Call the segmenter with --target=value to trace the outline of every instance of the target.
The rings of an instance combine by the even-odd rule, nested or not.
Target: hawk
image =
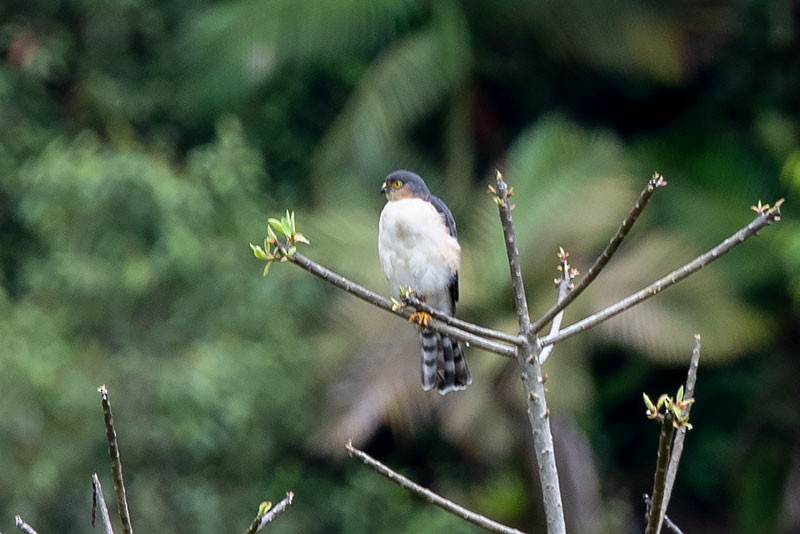
[[[378,249],[382,269],[395,295],[399,296],[400,287],[409,286],[418,297],[431,306],[452,316],[455,312],[455,304],[458,299],[458,272],[460,264],[460,246],[458,242],[455,221],[448,207],[437,197],[433,195],[421,177],[411,171],[397,170],[386,176],[380,191],[388,200],[380,215]],[[421,367],[422,387],[427,392],[435,387],[442,396],[451,391],[465,389],[472,381],[462,348],[457,340],[435,331],[427,325],[428,315],[417,314],[421,348]]]

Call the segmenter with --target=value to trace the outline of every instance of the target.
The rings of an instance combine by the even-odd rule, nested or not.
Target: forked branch
[[[548,310],[532,326],[533,331],[537,332],[555,317],[559,312],[563,310],[583,292],[588,286],[600,273],[610,260],[632,228],[634,224],[649,202],[656,189],[667,185],[666,181],[661,174],[656,172],[642,191],[633,207],[623,221],[617,231],[603,251],[576,286],[567,295]]]
[[[341,289],[379,308],[408,319],[412,315],[413,311],[405,307],[398,308],[391,300],[368,289],[328,269],[297,252],[288,255],[288,251],[282,251],[288,261],[302,268],[312,274]],[[514,357],[517,351],[514,347],[492,341],[481,335],[477,335],[438,320],[433,320],[429,325],[436,330],[466,342],[471,345],[505,357]],[[483,328],[476,325],[469,325],[472,330]],[[503,333],[497,332],[493,337],[502,337]],[[458,323],[465,324],[464,320]]]
[[[264,277],[274,262],[291,262],[312,274],[375,306],[405,318],[409,319],[413,312],[399,301],[388,299],[322,266],[297,252],[297,245],[301,243],[309,244],[308,240],[301,232],[297,231],[294,213],[287,210],[286,215],[278,219],[272,218],[268,219],[267,236],[262,245],[249,244],[255,257],[265,262]],[[506,357],[513,357],[516,352],[514,348],[504,344],[491,341],[488,337],[501,338],[506,336],[498,331],[492,335],[486,335],[490,331],[476,325],[469,325],[466,331],[451,325],[455,320],[444,322],[436,320],[429,325],[436,330],[473,345]],[[469,333],[480,329],[482,334]],[[462,326],[468,323],[459,320]]]
[[[667,410],[661,423],[661,429],[659,441],[656,470],[654,481],[654,487],[647,525],[646,534],[656,534],[658,519],[661,515],[665,505],[663,497],[664,485],[672,444],[672,440],[675,430],[673,425],[674,417],[671,411]]]
[[[750,223],[708,251],[637,292],[598,312],[563,329],[556,335],[543,336],[540,341],[543,346],[554,344],[595,326],[658,294],[662,291],[676,284],[717,259],[752,236],[756,235],[758,231],[776,221],[780,220],[780,206],[784,203],[782,199],[775,203],[773,207],[768,206]]]
[[[519,337],[461,320],[453,316],[447,314],[430,306],[426,303],[413,295],[409,295],[404,299],[409,305],[415,309],[429,314],[436,319],[444,323],[455,327],[472,334],[514,345],[524,344],[524,340]]]
[[[664,522],[666,512],[670,499],[682,453],[687,429],[684,425],[677,429],[675,437],[664,483],[664,501],[659,518],[659,531],[662,522]],[[701,347],[701,339],[699,334],[695,334],[692,354],[684,390],[684,399],[695,399],[694,394],[697,377]],[[686,415],[689,416],[691,408],[691,403],[686,408]]]
[[[297,252],[297,243],[308,243],[307,239],[295,229],[294,215],[289,213],[282,220],[270,219],[269,236],[263,247],[250,244],[255,256],[266,261],[265,273],[274,261],[290,262],[335,286],[379,308],[407,319],[413,314],[409,307],[429,313],[435,318],[429,323],[433,329],[498,355],[515,358],[520,368],[528,405],[528,413],[539,470],[548,534],[560,534],[566,531],[541,365],[556,343],[597,325],[650,298],[684,279],[715,260],[771,223],[780,219],[781,199],[772,206],[759,204],[752,208],[759,214],[754,220],[712,249],[637,292],[602,310],[559,331],[562,311],[597,277],[617,250],[657,188],[667,185],[662,176],[656,173],[648,184],[606,248],[590,268],[577,287],[570,290],[572,274],[562,257],[563,278],[559,281],[559,297],[557,303],[532,325],[530,319],[512,215],[511,190],[498,171],[495,186],[489,188],[498,206],[502,226],[519,329],[519,333],[515,336],[456,319],[431,308],[413,297],[407,297],[403,303],[382,296],[326,268]],[[682,444],[683,429],[678,433],[673,454],[672,424],[665,424],[660,448],[651,519],[659,525],[663,518]],[[397,474],[348,443],[347,448],[349,452],[402,486],[453,513],[484,527],[501,532],[517,532],[501,525],[490,527],[490,520],[462,508]],[[550,334],[539,337],[535,333],[548,323],[552,324]],[[692,371],[686,389],[688,398],[693,388]],[[699,339],[695,346],[694,369],[699,352]],[[282,232],[286,240],[281,241],[276,231]]]
[[[648,501],[646,534],[659,534],[665,517],[682,450],[685,432],[692,428],[689,419],[691,407],[695,400],[693,394],[700,352],[700,337],[696,334],[686,386],[681,386],[674,398],[663,393],[654,404],[645,392],[643,399],[647,409],[647,418],[661,422],[661,428],[656,471],[651,501],[646,495],[646,503]]]
[[[499,171],[496,174],[496,187],[490,188],[490,192],[494,193],[503,231],[520,333],[527,343],[517,348],[517,362],[520,369],[527,402],[527,411],[538,467],[548,534],[564,534],[566,529],[553,441],[550,426],[550,415],[545,394],[544,382],[540,358],[542,346],[537,342],[531,326],[521,269],[519,253],[516,244],[516,236],[512,216],[513,206],[509,202],[510,190]]]
[[[683,534],[682,530],[667,516],[665,514],[664,517],[663,524],[674,534]],[[644,494],[644,500],[646,508],[646,515],[649,516],[650,508],[652,504],[652,500],[648,494]]]

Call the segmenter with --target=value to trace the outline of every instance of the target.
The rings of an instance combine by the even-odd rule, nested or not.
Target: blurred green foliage
[[[270,527],[277,532],[472,532],[477,530],[405,493],[342,455],[346,438],[462,505],[527,530],[540,522],[519,382],[513,364],[473,349],[468,356],[476,378],[468,393],[441,399],[422,394],[417,383],[416,339],[410,327],[378,313],[289,266],[275,265],[266,281],[247,244],[264,240],[266,219],[293,208],[313,259],[387,294],[375,254],[380,180],[398,166],[417,170],[454,211],[464,252],[459,316],[511,332],[515,326],[499,225],[483,187],[496,166],[515,187],[517,233],[533,314],[550,306],[557,246],[568,248],[573,264],[586,270],[655,168],[671,183],[655,199],[609,269],[566,315],[569,323],[628,294],[722,240],[753,217],[747,206],[787,195],[785,220],[673,290],[557,349],[547,368],[569,524],[573,532],[615,532],[641,524],[641,505],[635,496],[650,489],[657,436],[641,413],[641,392],[673,391],[682,382],[694,331],[703,334],[704,348],[690,435],[670,515],[689,531],[778,532],[800,528],[788,505],[799,479],[797,326],[800,313],[800,229],[791,211],[800,198],[800,70],[798,4],[789,0],[722,2],[505,2],[397,0],[286,1],[9,1],[0,6],[0,431],[0,530],[10,531],[17,512],[42,532],[86,532],[91,501],[89,475],[97,470],[112,495],[97,387],[107,383],[114,408],[134,527],[141,531],[220,532],[246,528],[261,501],[295,491],[295,503]]]

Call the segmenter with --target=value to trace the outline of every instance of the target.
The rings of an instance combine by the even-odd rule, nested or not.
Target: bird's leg
[[[415,311],[410,315],[408,320],[421,326],[427,326],[429,323],[432,317],[429,313],[422,311]],[[400,287],[400,295],[404,302],[408,303],[408,300],[413,296],[424,302],[425,298],[416,294],[413,289],[407,286]]]
[[[422,311],[414,311],[409,317],[409,322],[415,323],[421,326],[427,326],[430,321],[432,316],[426,312]]]

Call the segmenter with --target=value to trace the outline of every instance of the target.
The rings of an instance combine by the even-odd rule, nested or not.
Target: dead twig
[[[685,426],[681,426],[677,431],[675,436],[665,481],[664,496],[664,504],[662,508],[659,523],[664,520],[666,511],[671,495],[682,453],[687,429]],[[701,339],[699,334],[695,334],[692,354],[684,391],[684,399],[694,399],[694,394],[697,377],[701,347]],[[688,417],[692,405],[688,404],[685,411]]]
[[[106,534],[113,534],[113,530],[107,505],[103,493],[101,484],[97,473],[92,473],[93,495],[91,524],[94,528],[96,520],[96,513],[99,508],[101,521],[103,525]]]
[[[556,335],[543,336],[540,341],[543,346],[554,344],[591,328],[609,319],[658,294],[662,291],[676,284],[714,261],[751,237],[756,235],[758,231],[780,218],[780,207],[783,201],[779,200],[772,207],[764,210],[751,222],[710,250],[637,292],[598,312],[563,329]]]
[[[562,249],[559,250],[559,267],[560,275],[555,281],[558,291],[557,302],[562,302],[569,294],[572,281],[578,272],[569,265],[568,261],[569,253]],[[550,332],[549,335],[554,335],[558,333],[563,319],[564,309],[562,308],[552,319]],[[553,344],[543,347],[539,355],[540,364],[543,365],[549,357],[554,346]]]
[[[507,534],[523,534],[519,531],[496,522],[461,506],[419,485],[388,467],[352,445],[352,441],[348,441],[345,446],[350,456],[358,459],[401,487],[421,497],[430,503],[440,507],[448,512],[487,530]]]
[[[664,518],[664,524],[675,534],[683,534],[683,532],[669,517],[665,515]],[[646,507],[646,514],[650,515],[649,514],[650,509],[652,501],[648,494],[644,494],[643,496]]]
[[[122,525],[123,532],[126,534],[133,534],[123,478],[122,466],[116,432],[113,421],[109,396],[106,386],[103,385],[98,388],[101,397],[109,454],[112,465],[112,472],[117,504],[118,512]]]
[[[262,530],[266,525],[274,520],[280,513],[284,512],[293,501],[294,497],[294,493],[289,490],[284,498],[277,504],[271,507],[266,503],[262,503],[262,507],[267,508],[262,512],[261,507],[259,512],[249,527],[245,534],[254,534]]]
[[[15,526],[20,530],[26,534],[38,534],[36,530],[23,520],[20,515],[15,515]]]
[[[608,263],[632,228],[634,224],[649,202],[656,189],[668,185],[660,173],[654,173],[653,177],[649,180],[647,186],[643,189],[634,205],[606,247],[581,280],[567,295],[564,299],[559,301],[542,315],[532,326],[533,330],[537,332],[580,295],[600,273]]]

